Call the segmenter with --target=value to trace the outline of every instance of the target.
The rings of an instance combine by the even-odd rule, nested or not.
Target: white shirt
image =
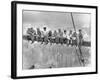
[[[64,33],[63,36],[65,38],[67,38],[67,33]]]
[[[48,36],[48,31],[43,31],[43,36]]]
[[[67,38],[70,39],[72,36],[72,34],[68,34]]]

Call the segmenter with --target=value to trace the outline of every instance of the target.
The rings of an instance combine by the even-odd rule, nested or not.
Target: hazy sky
[[[45,25],[48,29],[57,30],[59,28],[68,30],[68,31],[72,29],[73,31],[73,26],[72,22],[71,13],[59,12],[53,12],[39,11],[23,11],[23,29],[24,29],[31,26],[32,27],[36,27],[34,28],[38,27],[42,29]],[[91,32],[90,34],[91,30],[90,32],[91,27],[90,25],[91,15],[89,14],[77,13],[73,13],[74,22],[77,30],[80,29],[82,29],[86,36],[88,36],[88,40],[91,36]]]

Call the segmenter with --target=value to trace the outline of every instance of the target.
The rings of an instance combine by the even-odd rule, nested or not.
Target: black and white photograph
[[[97,17],[96,10],[96,6],[87,6],[67,5],[53,4],[49,4],[43,3],[45,4],[39,3],[21,3],[19,2],[15,5],[17,5],[16,12],[16,18],[17,18],[15,22],[16,24],[16,32],[17,36],[16,37],[17,41],[16,46],[17,50],[18,51],[12,54],[14,55],[16,53],[15,59],[13,58],[15,60],[17,61],[16,66],[13,67],[17,70],[13,69],[17,72],[16,77],[38,76],[53,75],[68,74],[72,75],[75,74],[96,73],[97,71],[96,67],[97,63],[96,56],[97,58],[96,45],[96,26],[97,28],[96,21],[96,15]]]
[[[67,67],[82,67],[89,66],[91,63],[90,58],[91,60],[91,14],[87,13],[83,13],[65,12],[58,12],[34,11],[23,10],[23,46],[23,56],[23,69],[39,69],[44,68],[42,69],[49,68],[58,68]]]

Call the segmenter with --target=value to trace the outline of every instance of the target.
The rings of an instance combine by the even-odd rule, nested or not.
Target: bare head
[[[58,32],[61,32],[61,29],[58,29]]]
[[[70,30],[70,33],[72,33],[72,30]]]
[[[38,31],[41,29],[37,28]]]
[[[29,28],[32,29],[33,29],[33,27]]]
[[[54,33],[57,33],[56,29],[55,31],[54,29]]]
[[[49,32],[51,31],[50,29]]]

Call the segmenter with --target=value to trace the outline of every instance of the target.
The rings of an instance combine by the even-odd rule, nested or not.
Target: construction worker
[[[60,28],[59,30],[58,28],[58,31],[59,43],[63,44],[63,33]]]
[[[39,28],[37,28],[37,35],[36,33],[37,37],[36,38],[39,43],[41,40],[41,32]]]
[[[57,35],[57,31],[55,29],[53,35],[54,43],[57,43],[58,42]]]
[[[72,46],[75,45],[77,46],[77,33],[75,31],[72,35]]]
[[[46,45],[48,42],[48,33],[45,26],[44,28],[43,26],[43,37],[44,35],[43,40]]]
[[[79,46],[81,46],[83,42],[83,36],[82,31],[83,30],[79,29],[79,35],[78,33],[79,42]]]
[[[32,43],[35,41],[36,37],[36,31],[31,27],[32,28],[28,28],[27,32],[28,36],[30,36]]]
[[[63,40],[64,44],[68,44],[67,33],[66,29],[65,31],[64,29]]]
[[[48,39],[51,45],[52,43],[52,32],[51,29],[48,33]]]
[[[71,45],[72,47],[72,31],[71,29],[68,35],[68,45]]]

